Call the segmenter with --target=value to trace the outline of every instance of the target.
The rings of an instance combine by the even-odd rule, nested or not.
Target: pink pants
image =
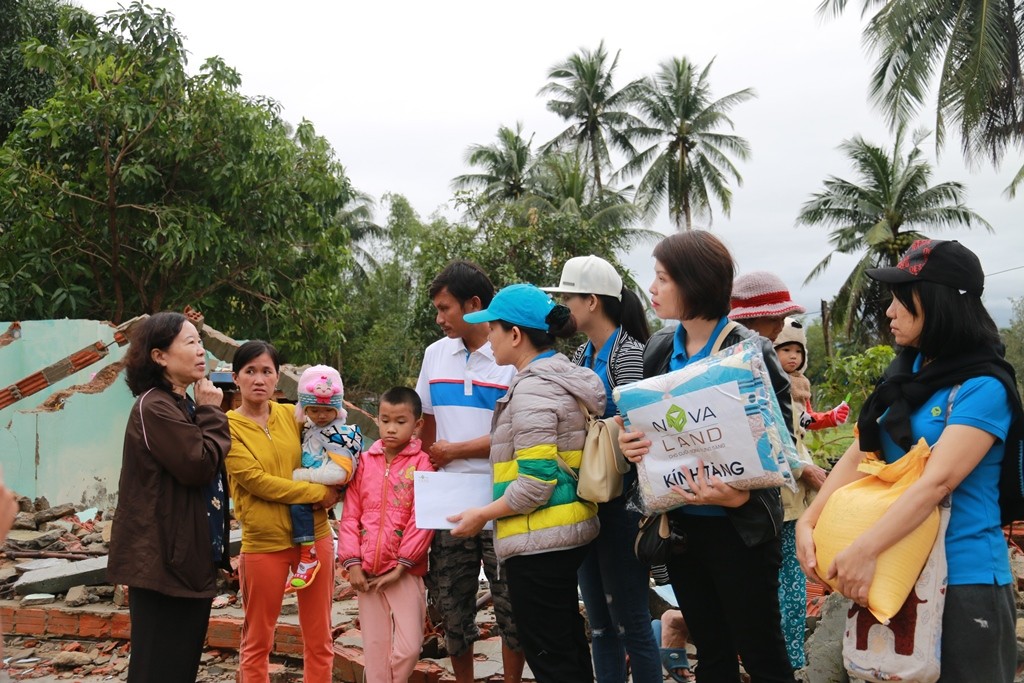
[[[364,649],[366,683],[407,683],[418,660],[422,646],[426,607],[426,596],[422,577],[403,573],[400,579],[382,591],[359,592],[358,599],[359,617]]]
[[[296,547],[272,553],[242,553],[239,570],[244,614],[239,656],[240,661],[239,678],[240,683],[267,683],[269,659],[274,642],[275,629],[280,611],[289,570],[294,570],[298,564],[300,549]],[[304,680],[308,683],[329,683],[332,679],[334,652],[331,634],[331,612],[334,582],[334,563],[333,540],[328,536],[315,542],[316,553],[322,565],[312,585],[297,592],[300,626],[303,638]]]

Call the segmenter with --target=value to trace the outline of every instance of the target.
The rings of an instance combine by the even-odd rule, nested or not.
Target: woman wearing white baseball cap
[[[648,604],[649,568],[637,560],[632,548],[641,514],[626,509],[624,494],[597,506],[601,529],[578,573],[579,584],[592,631],[592,652],[597,683],[619,683],[626,680],[626,656],[628,652],[632,680],[638,683],[659,683],[663,680],[658,645],[653,632]],[[587,335],[587,341],[578,347],[572,359],[575,364],[592,369],[602,380],[608,400],[603,418],[618,414],[612,396],[613,387],[643,379],[643,347],[650,335],[640,298],[623,285],[622,278],[611,263],[595,255],[570,258],[564,265],[558,286],[542,288],[546,291],[559,294],[575,319],[578,330]],[[624,476],[623,493],[627,493],[636,481],[635,468]]]

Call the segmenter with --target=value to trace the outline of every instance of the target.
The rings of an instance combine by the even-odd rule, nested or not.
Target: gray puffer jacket
[[[494,546],[499,558],[573,548],[587,544],[598,535],[597,504],[582,500],[576,495],[576,479],[563,469],[567,466],[578,472],[585,438],[585,418],[577,402],[578,397],[593,413],[602,414],[606,401],[603,383],[591,370],[575,366],[562,353],[534,360],[514,377],[507,394],[497,402],[493,418],[490,455],[495,499],[502,497],[517,514],[496,520]]]

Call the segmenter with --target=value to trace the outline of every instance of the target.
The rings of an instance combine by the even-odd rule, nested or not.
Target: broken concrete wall
[[[49,500],[70,501],[88,506],[111,507],[115,501],[120,469],[124,427],[134,401],[120,373],[109,385],[94,393],[75,392],[49,402],[63,405],[58,409],[40,407],[59,392],[65,395],[70,387],[89,383],[93,375],[122,359],[127,349],[114,343],[114,328],[104,322],[81,320],[22,321],[20,338],[0,347],[0,387],[6,387],[98,341],[109,345],[108,355],[97,362],[0,411],[0,463],[7,486],[29,497],[46,496]],[[0,330],[7,328],[9,323],[0,321]]]

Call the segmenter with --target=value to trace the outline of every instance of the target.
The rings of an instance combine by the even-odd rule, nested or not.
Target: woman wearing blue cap
[[[957,242],[924,239],[914,242],[895,267],[868,269],[866,275],[891,287],[893,298],[886,312],[895,342],[902,349],[864,405],[858,420],[858,437],[830,473],[818,495],[796,524],[799,561],[808,577],[837,577],[840,592],[865,606],[879,555],[919,526],[947,495],[951,496],[951,514],[945,537],[948,576],[941,634],[941,682],[1011,683],[1017,663],[1016,612],[1012,576],[1000,520],[1000,476],[1004,458],[1019,457],[1020,440],[1007,441],[1024,418],[1013,367],[1004,359],[998,329],[983,304],[984,274],[978,256]],[[827,500],[836,489],[865,476],[856,469],[865,452],[879,452],[886,463],[900,459],[922,437],[933,447],[921,478],[912,484],[873,526],[837,555],[831,567],[817,566],[812,533]]]
[[[603,414],[606,400],[603,382],[591,371],[575,365],[553,349],[556,338],[572,336],[576,325],[567,307],[555,304],[547,294],[530,284],[515,284],[500,290],[487,309],[464,316],[466,323],[490,322],[489,338],[496,362],[518,369],[506,395],[495,406],[490,451],[495,501],[487,506],[469,509],[449,519],[457,524],[453,536],[474,536],[488,521],[495,520],[495,550],[506,574],[513,611],[529,666],[539,683],[592,683],[593,671],[577,594],[577,571],[599,529],[596,505],[577,498],[576,480],[586,433],[586,418],[579,403],[592,413]]]

